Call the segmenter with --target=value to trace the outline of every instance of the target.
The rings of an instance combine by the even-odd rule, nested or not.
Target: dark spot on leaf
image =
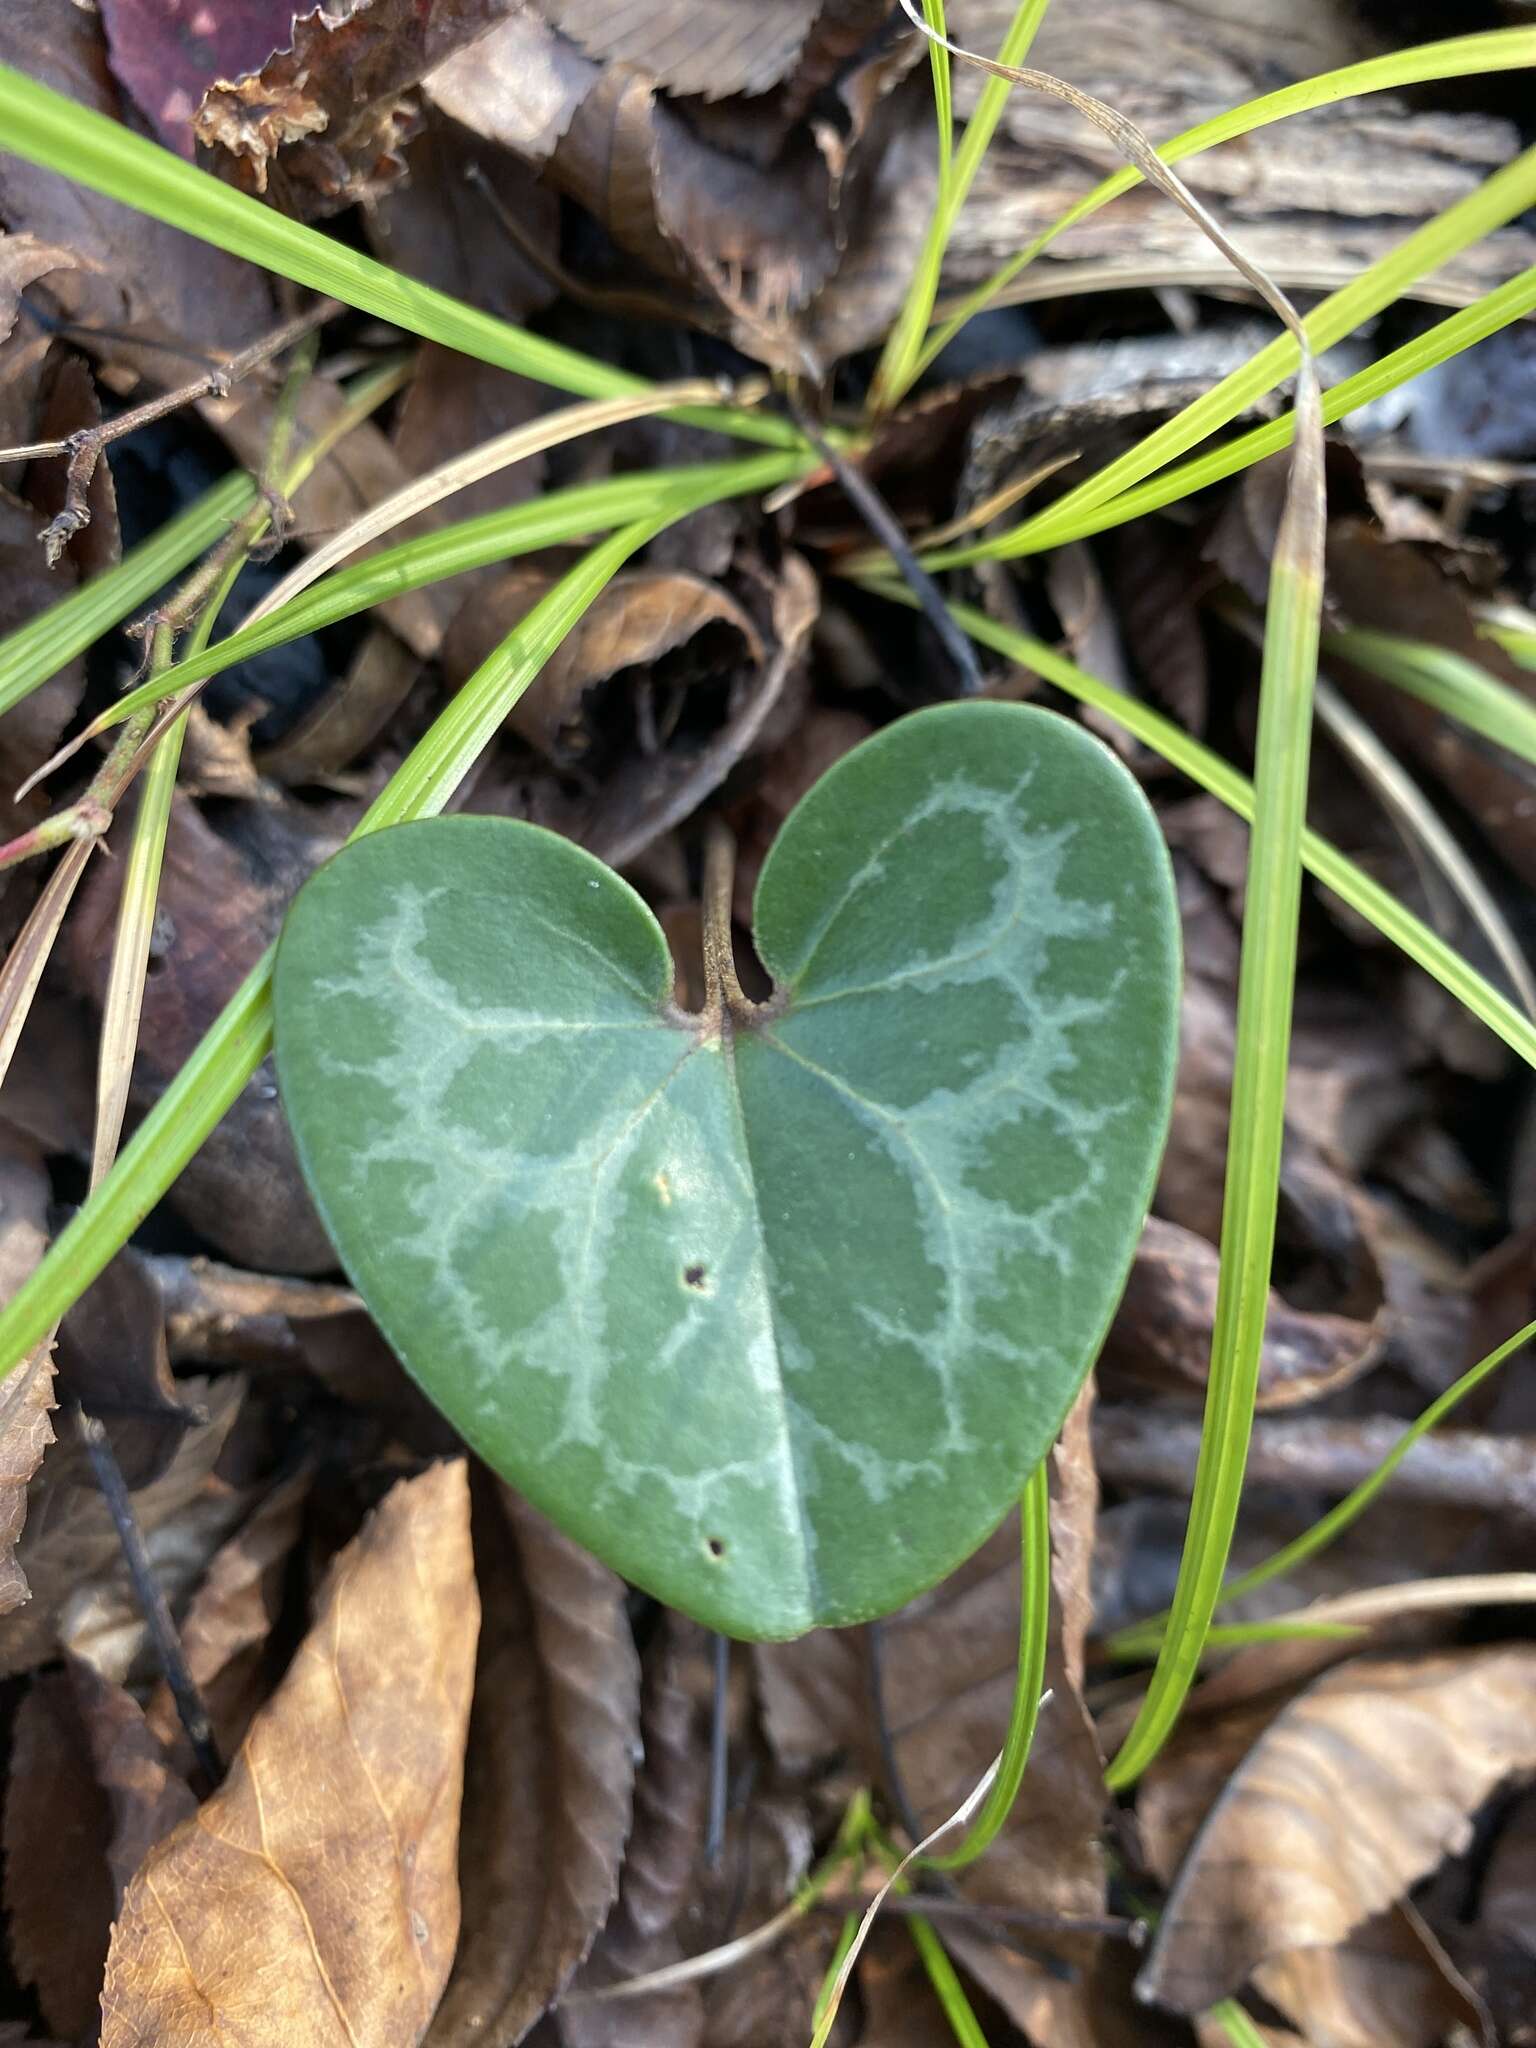
[[[712,1537],[707,1540],[707,1547],[711,1556],[717,1558],[723,1557],[725,1549],[723,1541],[716,1537]]]
[[[705,1266],[698,1264],[693,1264],[685,1269],[683,1277],[686,1285],[694,1289],[700,1289],[704,1287],[707,1276]]]

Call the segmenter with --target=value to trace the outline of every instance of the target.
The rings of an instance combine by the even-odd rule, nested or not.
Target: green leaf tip
[[[278,1078],[306,1175],[345,1266],[411,1374],[473,1446],[574,1537],[657,1597],[732,1635],[771,1639],[887,1613],[955,1568],[1000,1521],[1053,1439],[1113,1314],[1146,1212],[1171,1113],[1180,974],[1170,861],[1145,797],[1111,753],[1068,719],[1033,707],[971,702],[911,714],[843,758],[783,826],[757,886],[755,938],[780,994],[753,1019],[681,1013],[662,929],[630,886],[572,843],[527,823],[461,815],[378,832],[348,847],[305,885],[280,940],[274,986]]]

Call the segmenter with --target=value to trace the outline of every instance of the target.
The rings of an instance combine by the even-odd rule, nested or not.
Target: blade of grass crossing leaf
[[[1357,96],[1434,81],[1536,66],[1536,29],[1510,28],[1420,45],[1321,74],[1245,103],[1158,144],[1158,156],[1171,165],[1285,118]],[[914,372],[920,375],[968,321],[985,308],[1060,235],[1142,180],[1140,170],[1128,167],[1108,177],[1066,211],[1050,227],[954,307],[924,345]]]
[[[1315,681],[1321,620],[1326,513],[1320,397],[1311,362],[1304,362],[1295,398],[1298,420],[1294,464],[1273,556],[1259,696],[1254,805],[1240,955],[1235,1047],[1217,1291],[1205,1413],[1185,1544],[1168,1630],[1141,1709],[1106,1777],[1113,1790],[1134,1782],[1173,1729],[1195,1675],[1224,1577],[1240,1502],[1267,1319],[1279,1190]]]
[[[1372,674],[1531,763],[1536,764],[1536,705],[1477,663],[1456,652],[1416,640],[1362,629],[1346,629],[1324,635],[1324,651]]]
[[[989,540],[923,558],[928,569],[961,566],[985,559],[1007,559],[1079,537],[1082,520],[1204,440],[1297,369],[1297,339],[1288,333],[1277,338],[1182,411],[1040,514]],[[1310,348],[1318,354],[1398,298],[1420,277],[1536,202],[1536,147],[1532,147],[1490,177],[1477,190],[1419,229],[1348,285],[1326,298],[1303,323]]]
[[[1525,623],[1531,616],[1518,607],[1486,607],[1479,612],[1478,633],[1500,647],[1522,668],[1536,671],[1536,621]]]
[[[1536,1337],[1536,1324],[1533,1320],[1466,1371],[1414,1419],[1371,1474],[1311,1526],[1260,1563],[1224,1583],[1217,1606],[1245,1596],[1288,1574],[1330,1546],[1373,1504],[1415,1444],[1437,1427],[1469,1393]],[[1154,1649],[1168,1618],[1166,1611],[1113,1633],[1104,1646],[1115,1656],[1139,1655]]]
[[[986,2038],[950,1958],[931,1922],[919,1915],[912,1915],[907,1922],[910,1936],[955,2040],[961,2048],[989,2048]]]
[[[888,335],[870,389],[869,410],[877,416],[897,404],[919,374],[919,356],[937,296],[944,254],[959,215],[1005,106],[1010,87],[1007,81],[988,77],[948,172],[941,176],[932,217],[912,275],[900,315]],[[1051,0],[1022,0],[997,55],[1001,63],[1022,64]],[[930,39],[929,52],[936,80],[942,64],[947,81],[949,54],[939,41]],[[929,15],[930,25],[944,34],[942,11]]]
[[[225,534],[254,501],[257,486],[249,473],[237,472],[226,476],[147,540],[125,553],[121,561],[58,601],[0,641],[0,715],[8,711],[116,625]]]
[[[999,1767],[981,1809],[962,1842],[952,1851],[929,1859],[931,1867],[947,1870],[961,1869],[978,1859],[989,1848],[1006,1823],[1017,1798],[1033,1743],[1043,1694],[1050,1619],[1051,1561],[1048,1467],[1043,1462],[1030,1476],[1021,1498],[1021,1592],[1019,1640],[1014,1694]]]
[[[258,202],[117,123],[6,66],[0,66],[0,141],[7,150],[238,256],[448,348],[579,396],[604,399],[645,391],[645,381],[525,331],[396,271]],[[696,423],[771,446],[794,447],[800,440],[791,422],[729,406],[712,406],[679,414]]]
[[[1309,829],[1302,838],[1302,859],[1308,870],[1443,986],[1527,1064],[1536,1069],[1536,1027],[1457,952],[1331,842]],[[1253,821],[1254,787],[1236,768],[1149,706],[1075,666],[1047,644],[994,621],[972,607],[956,604],[950,610],[971,636],[1111,718],[1249,823]],[[858,578],[891,602],[909,604],[904,587],[877,578]]]
[[[15,1365],[86,1289],[173,1182],[268,1053],[270,1036],[271,948],[240,987],[121,1154],[111,1173],[72,1220],[24,1285],[0,1313],[0,1378]],[[465,773],[573,623],[628,558],[660,529],[700,506],[732,493],[711,477],[709,489],[679,490],[649,516],[598,544],[547,593],[448,704],[366,813],[353,836],[442,810]]]

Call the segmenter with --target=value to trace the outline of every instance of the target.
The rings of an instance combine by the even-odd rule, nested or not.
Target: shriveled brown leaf
[[[304,11],[303,0],[222,0],[213,8],[198,0],[101,0],[100,10],[107,33],[112,71],[149,117],[161,142],[187,157],[194,155],[192,116],[213,81],[237,78],[259,67],[290,42],[296,15]]]
[[[381,194],[397,181],[404,169],[402,150],[415,129],[415,110],[402,96],[432,67],[513,9],[519,0],[437,0],[425,8],[418,0],[336,0],[336,4],[298,15],[288,45],[255,73],[214,84],[195,113],[194,132],[225,174],[251,191],[264,194],[274,178],[287,209],[311,218]]]
[[[0,231],[0,343],[8,342],[15,328],[23,293],[39,279],[53,272],[77,267],[79,259],[67,249],[49,244],[30,234],[14,234]]]
[[[1511,1775],[1536,1769],[1536,1651],[1527,1644],[1391,1660],[1355,1659],[1326,1675],[1274,1719],[1230,1778],[1184,1861],[1138,1984],[1145,1997],[1178,2011],[1195,2012],[1237,1989],[1267,1960],[1305,1947],[1337,1948],[1362,1922],[1398,1901],[1411,1885],[1471,1839],[1472,1818],[1490,1793]]]
[[[514,2043],[535,2023],[585,1957],[616,1896],[632,1805],[639,1708],[639,1674],[619,1580],[507,1489],[486,1484],[476,1505],[476,1556],[486,1615],[465,1776],[465,1817],[460,1856],[464,1928],[454,1968],[428,2039],[434,2048],[464,2048],[487,2039]]]
[[[257,1716],[225,1783],[201,1810],[158,1846],[129,1888],[113,1937],[102,2000],[104,2048],[175,2048],[209,2040],[378,2048],[421,2040],[446,1980],[460,1923],[457,1860],[464,1751],[479,1616],[470,1543],[467,1469],[454,1462],[397,1485],[332,1567],[311,1630],[279,1690]]]
[[[1155,1217],[1147,1223],[1102,1361],[1117,1387],[1128,1380],[1164,1393],[1204,1387],[1211,1354],[1219,1262],[1216,1247],[1194,1233]],[[1259,1407],[1279,1410],[1310,1402],[1349,1384],[1370,1366],[1380,1351],[1384,1332],[1378,1324],[1343,1315],[1294,1309],[1271,1289],[1260,1378]]]
[[[145,1626],[124,1567],[116,1533],[76,1434],[71,1432],[50,1445],[33,1486],[17,1558],[32,1590],[29,1604],[0,1620],[0,1674],[11,1675],[49,1660],[61,1645],[76,1649],[108,1677],[125,1680],[144,1646]],[[244,1382],[233,1376],[210,1383],[192,1380],[181,1383],[188,1403],[206,1408],[208,1420],[189,1429],[165,1474],[133,1498],[160,1584],[173,1604],[194,1583],[243,1507],[235,1490],[211,1475],[243,1400]]]
[[[547,17],[588,54],[602,61],[620,60],[644,69],[669,91],[715,99],[738,93],[757,94],[778,83],[794,65],[820,7],[821,0],[763,0],[761,5],[745,11],[736,0],[642,0],[642,4],[617,11],[605,0],[540,0]]]
[[[693,1625],[670,1615],[661,1642],[647,1659],[640,1722],[643,1761],[635,1782],[634,1823],[624,1855],[619,1894],[590,1955],[555,2013],[563,2048],[700,2048],[705,2017],[699,1986],[687,1984],[642,1998],[599,2006],[582,2006],[581,1995],[670,1965],[680,1959],[679,1925],[691,1888],[703,1837],[709,1761],[697,1704],[684,1683],[682,1641],[694,1633]]]
[[[179,1625],[186,1666],[206,1706],[219,1756],[231,1757],[244,1739],[253,1717],[268,1692],[267,1656],[272,1632],[280,1614],[287,1570],[299,1534],[312,1475],[302,1471],[278,1485],[214,1557]],[[184,1739],[168,1684],[161,1682],[148,1704],[147,1722],[167,1750],[180,1751]]]

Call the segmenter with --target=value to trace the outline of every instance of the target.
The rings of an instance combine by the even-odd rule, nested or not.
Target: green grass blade
[[[1353,97],[1435,81],[1536,66],[1536,29],[1510,28],[1444,40],[1370,59],[1310,78],[1248,102],[1185,131],[1158,146],[1158,155],[1169,165],[1283,119]],[[1128,167],[1109,176],[1063,214],[1055,223],[965,298],[934,332],[919,355],[915,374],[920,374],[970,319],[985,308],[1060,235],[1142,180],[1140,171]]]
[[[1481,619],[1478,628],[1480,636],[1488,639],[1498,646],[1521,667],[1536,672],[1536,627],[1514,622],[1506,617],[1489,616]]]
[[[1252,1593],[1295,1570],[1335,1542],[1376,1500],[1415,1444],[1441,1424],[1456,1406],[1506,1361],[1536,1338],[1536,1323],[1532,1321],[1466,1371],[1405,1427],[1403,1434],[1365,1479],[1311,1526],[1259,1564],[1225,1582],[1217,1605],[1224,1605]],[[1112,1634],[1104,1645],[1112,1656],[1137,1656],[1156,1646],[1168,1617],[1165,1611]]]
[[[1536,269],[1535,265],[1325,392],[1322,407],[1325,423],[1330,425],[1536,311]],[[1072,520],[1068,534],[1055,536],[1017,533],[1016,555],[1028,555],[1069,540],[1084,539],[1171,504],[1227,478],[1289,446],[1294,434],[1294,414],[1289,411],[1216,449],[1169,468]]]
[[[1221,1588],[1237,1522],[1262,1360],[1277,1222],[1313,713],[1322,610],[1326,504],[1319,394],[1308,362],[1298,386],[1294,464],[1271,564],[1258,705],[1253,811],[1239,963],[1235,1043],[1217,1292],[1202,1435],[1183,1553],[1168,1627],[1141,1709],[1105,1777],[1110,1789],[1124,1789],[1147,1767],[1171,1733],[1196,1675]]]
[[[967,1996],[955,1967],[931,1921],[919,1915],[912,1915],[907,1920],[908,1931],[958,2048],[989,2048],[989,2044]]]
[[[0,144],[10,151],[242,258],[448,348],[578,396],[601,399],[644,391],[645,381],[537,336],[418,281],[273,210],[119,124],[6,66],[0,66]],[[676,417],[770,446],[799,447],[801,438],[790,422],[774,416],[723,406],[680,409]]]
[[[225,477],[145,541],[128,551],[118,563],[61,599],[0,641],[0,715],[12,708],[164,586],[208,547],[223,537],[256,498],[256,485],[248,473],[236,472]]]
[[[925,1860],[934,1869],[955,1870],[974,1862],[990,1847],[1008,1819],[1019,1792],[1034,1739],[1044,1684],[1050,1618],[1051,1566],[1048,1460],[1031,1473],[1021,1500],[1021,1606],[1015,1687],[1000,1765],[982,1807],[957,1849]]]
[[[1296,370],[1298,358],[1296,339],[1284,333],[1181,412],[1045,510],[993,539],[924,556],[924,567],[935,570],[991,559],[1008,559],[1080,537],[1084,519],[1202,441]],[[1348,285],[1328,297],[1308,315],[1304,326],[1313,352],[1319,354],[1402,295],[1415,281],[1536,202],[1536,147],[1532,147],[1490,177],[1483,185],[1408,237]]]
[[[1231,2048],[1268,2048],[1266,2037],[1236,1998],[1227,1998],[1209,2009],[1207,2017],[1222,2029]]]
[[[1372,674],[1531,763],[1536,764],[1536,704],[1477,663],[1456,652],[1416,640],[1363,629],[1346,629],[1324,635],[1325,652]]]
[[[954,120],[952,86],[948,52],[939,42],[929,39],[929,53],[938,142],[939,166],[939,192],[942,198],[947,189],[952,165]],[[925,18],[940,39],[947,36],[944,0],[921,0]]]
[[[947,175],[942,175],[933,214],[898,320],[889,332],[871,386],[868,409],[877,415],[891,409],[908,391],[919,372],[919,358],[938,292],[944,252],[1004,109],[1011,85],[989,74]],[[1023,65],[1050,0],[1022,0],[997,55],[1001,63]],[[930,38],[929,51],[936,78],[941,60],[948,79],[949,52]],[[929,16],[931,25],[944,35],[944,22]]]
[[[816,458],[771,454],[724,463],[653,471],[555,491],[522,505],[482,514],[380,552],[328,576],[253,626],[239,629],[211,648],[190,653],[157,678],[116,699],[91,730],[105,730],[155,701],[261,653],[355,615],[405,593],[470,570],[635,521],[679,491],[716,490],[720,496],[745,496],[764,491],[808,469]]]
[[[1048,644],[995,621],[972,607],[954,604],[950,611],[973,639],[1036,673],[1074,698],[1101,711],[1245,820],[1253,821],[1254,787],[1237,769],[1147,704],[1077,667]],[[1453,948],[1329,841],[1309,829],[1302,838],[1302,860],[1310,873],[1356,911],[1447,990],[1527,1064],[1536,1070],[1536,1026]],[[912,603],[904,587],[868,578],[869,586],[895,603]]]

